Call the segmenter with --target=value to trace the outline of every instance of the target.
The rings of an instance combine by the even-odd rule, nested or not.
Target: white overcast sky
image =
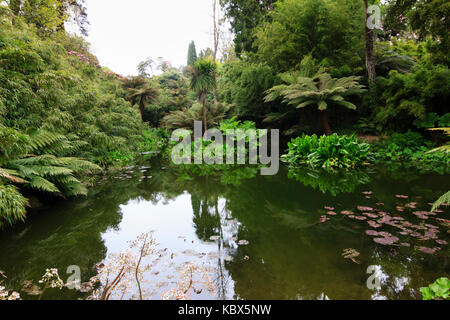
[[[197,52],[208,47],[212,47],[212,31],[213,25],[212,10],[212,0],[87,0],[88,16],[90,23],[88,40],[91,44],[92,51],[99,59],[101,64],[110,68],[115,72],[125,75],[132,75],[137,74],[137,64],[150,55],[155,61],[158,57],[162,57],[176,67],[186,64],[188,47],[191,40],[195,40]]]

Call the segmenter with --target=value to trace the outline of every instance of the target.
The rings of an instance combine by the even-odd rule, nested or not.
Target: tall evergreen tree
[[[253,44],[255,39],[254,32],[255,28],[264,20],[268,12],[274,8],[274,4],[277,0],[220,0],[220,3],[225,12],[226,17],[230,19],[231,28],[235,35],[234,41],[236,54],[240,56],[243,51],[254,51]]]
[[[189,46],[188,53],[187,64],[190,66],[194,66],[197,60],[198,59],[195,45],[194,41],[192,41]]]

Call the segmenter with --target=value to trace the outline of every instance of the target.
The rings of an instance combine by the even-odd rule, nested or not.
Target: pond
[[[127,248],[128,242],[152,229],[162,261],[151,268],[145,275],[148,298],[161,299],[162,294],[176,285],[180,265],[186,262],[205,267],[215,285],[215,295],[206,290],[193,293],[193,299],[421,299],[420,288],[450,274],[449,249],[449,207],[444,207],[434,215],[429,215],[430,204],[449,189],[449,176],[432,173],[421,173],[415,168],[383,166],[350,173],[330,176],[322,173],[305,171],[289,172],[285,167],[275,176],[260,176],[259,171],[248,168],[217,176],[190,177],[155,161],[145,166],[129,168],[127,172],[113,175],[104,181],[85,198],[61,201],[32,212],[26,223],[0,235],[0,267],[7,275],[7,287],[19,290],[25,280],[39,281],[46,268],[58,268],[62,279],[67,278],[66,269],[72,265],[79,266],[83,282],[96,274],[96,264]],[[74,290],[47,291],[42,299],[79,299],[87,296]],[[380,283],[380,287],[367,285],[372,274]],[[345,248],[357,253],[347,258],[342,255]],[[370,230],[381,234],[368,235],[366,230]],[[22,293],[24,299],[36,298]]]

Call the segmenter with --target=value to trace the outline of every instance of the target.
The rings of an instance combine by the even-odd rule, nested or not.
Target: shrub
[[[408,161],[420,163],[433,163],[437,162],[445,164],[450,164],[450,160],[447,153],[444,151],[431,152],[434,146],[432,142],[425,139],[421,134],[410,131],[404,134],[396,133],[390,138],[372,146],[372,151],[375,159],[379,161]]]
[[[323,168],[327,170],[342,169],[349,169],[361,165],[370,158],[370,146],[366,143],[360,143],[357,139],[355,135],[349,136],[340,136],[335,134],[330,136],[325,136],[319,137],[315,135],[309,136],[305,135],[292,140],[288,145],[289,147],[288,154],[282,156],[282,160],[292,166],[305,165],[314,168]]]

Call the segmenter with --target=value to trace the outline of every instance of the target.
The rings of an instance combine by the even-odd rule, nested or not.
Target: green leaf
[[[423,300],[432,300],[436,297],[435,296],[433,292],[430,288],[426,287],[420,289],[421,292],[423,297]]]
[[[323,111],[327,109],[327,103],[324,101],[320,101],[318,104],[318,109],[321,111]]]

